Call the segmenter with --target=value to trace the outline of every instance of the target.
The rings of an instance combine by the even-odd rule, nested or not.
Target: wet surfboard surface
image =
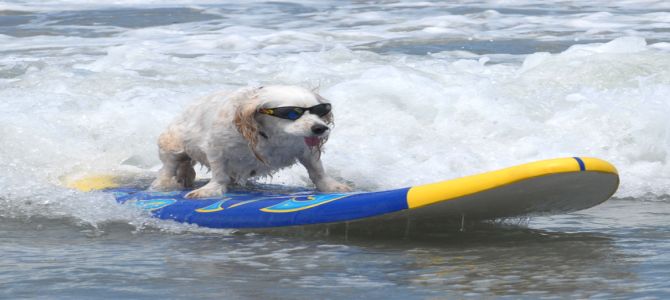
[[[609,199],[617,190],[619,183],[618,173],[614,166],[602,159],[583,157],[573,157],[538,161],[480,174],[422,185],[384,191],[341,193],[320,193],[305,189],[274,189],[270,186],[248,190],[232,189],[221,197],[197,199],[188,199],[184,197],[189,191],[156,192],[146,190],[147,185],[129,183],[121,177],[112,175],[86,177],[72,182],[68,186],[83,191],[95,191],[113,194],[119,203],[135,206],[150,212],[154,217],[214,228],[268,228],[376,220],[413,219],[455,219],[464,218],[480,220],[569,213],[593,207]]]

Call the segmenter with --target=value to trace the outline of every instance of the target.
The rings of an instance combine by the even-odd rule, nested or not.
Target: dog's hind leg
[[[181,189],[184,187],[182,183],[179,182],[179,178],[177,177],[180,166],[183,162],[183,161],[179,159],[178,155],[171,153],[166,152],[161,149],[160,152],[160,158],[163,163],[163,165],[159,171],[158,176],[151,186],[151,190],[162,191],[176,190]]]
[[[163,164],[158,173],[158,176],[152,184],[150,190],[165,191],[182,189],[187,180],[178,181],[181,178],[190,179],[192,185],[191,173],[182,166],[185,163],[190,163],[191,161],[190,157],[184,152],[182,143],[178,136],[174,131],[168,130],[168,131],[160,135],[158,144],[159,148],[159,157]],[[195,172],[193,171],[192,177],[195,178]]]

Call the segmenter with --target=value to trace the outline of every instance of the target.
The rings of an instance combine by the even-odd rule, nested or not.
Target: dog
[[[334,120],[330,104],[317,93],[301,87],[276,85],[261,87],[242,88],[231,93],[222,92],[211,95],[187,109],[158,137],[159,158],[163,164],[150,190],[165,191],[193,188],[195,179],[194,165],[198,163],[207,167],[213,175],[207,184],[186,194],[186,198],[205,198],[222,196],[232,184],[244,185],[249,178],[266,176],[298,162],[306,168],[309,176],[319,192],[350,192],[350,188],[327,175],[320,159],[323,147],[328,138]]]

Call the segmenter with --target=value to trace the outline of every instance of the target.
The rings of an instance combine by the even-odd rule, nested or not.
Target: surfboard
[[[619,183],[618,172],[613,165],[601,159],[585,157],[573,157],[538,161],[480,174],[422,185],[384,191],[341,193],[320,193],[306,189],[294,190],[273,186],[250,189],[233,189],[220,198],[186,199],[187,190],[166,192],[147,191],[147,183],[130,182],[121,176],[92,176],[69,182],[69,187],[88,192],[94,191],[111,194],[120,203],[134,206],[147,211],[157,218],[171,220],[213,228],[257,229],[378,220],[388,222],[413,219],[458,219],[481,220],[569,213],[593,207],[609,199],[617,190]]]

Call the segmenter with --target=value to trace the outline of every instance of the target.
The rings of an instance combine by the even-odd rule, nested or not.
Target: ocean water
[[[535,298],[662,299],[670,297],[670,19],[670,2],[649,0],[603,1],[346,1],[178,1],[0,0],[0,298],[95,298],[352,299]],[[336,125],[323,157],[328,172],[362,190],[382,190],[462,176],[540,159],[569,156],[596,156],[616,164],[621,176],[621,187],[612,200],[588,210],[567,215],[473,225],[460,232],[458,228],[434,235],[411,232],[407,235],[316,235],[298,232],[286,235],[213,230],[152,219],[141,211],[118,205],[109,195],[76,192],[62,187],[65,180],[86,174],[121,172],[151,175],[159,166],[155,142],[159,133],[191,101],[217,91],[245,86],[276,83],[315,87],[333,103]],[[310,184],[304,169],[289,168],[262,182],[303,186]]]

